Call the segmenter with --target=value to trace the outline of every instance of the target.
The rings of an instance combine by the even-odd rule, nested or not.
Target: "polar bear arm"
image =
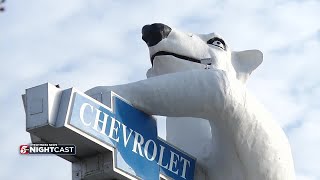
[[[163,75],[132,83],[122,85],[97,87],[85,92],[89,95],[100,93],[104,96],[102,104],[110,105],[110,92],[112,91],[129,101],[135,107],[151,115],[158,115],[174,117],[191,117],[208,118],[214,113],[220,112],[224,106],[227,96],[226,97],[227,85],[227,78],[225,72],[220,70],[200,70],[196,71],[192,71],[175,73]]]

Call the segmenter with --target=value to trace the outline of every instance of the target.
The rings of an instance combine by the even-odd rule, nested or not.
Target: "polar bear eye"
[[[207,41],[208,44],[216,46],[224,50],[226,50],[225,42],[221,39],[216,37],[214,38],[213,38]]]

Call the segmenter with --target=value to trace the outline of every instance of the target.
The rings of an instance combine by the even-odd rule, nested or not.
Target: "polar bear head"
[[[235,51],[231,51],[229,46],[222,37],[215,33],[205,34],[201,34],[185,33],[161,23],[154,23],[156,24],[146,25],[142,28],[142,38],[146,43],[148,45],[152,66],[147,73],[147,78],[151,77],[171,73],[199,69],[214,69],[214,68],[226,71],[228,74],[233,76],[244,83],[248,78],[252,71],[258,67],[262,63],[263,57],[261,51],[257,50]]]

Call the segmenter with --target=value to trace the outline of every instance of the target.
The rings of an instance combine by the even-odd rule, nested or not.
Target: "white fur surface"
[[[247,92],[244,84],[251,73],[262,61],[262,53],[257,50],[252,50],[240,52],[231,52],[228,46],[225,51],[219,48],[205,43],[216,34],[198,35],[180,32],[174,28],[169,36],[156,45],[149,48],[150,56],[159,51],[167,51],[198,59],[211,58],[215,61],[210,69],[205,69],[205,65],[191,62],[168,55],[155,57],[153,66],[147,73],[148,79],[123,85],[98,87],[89,90],[86,94],[93,95],[102,92],[102,103],[110,105],[110,90],[115,92],[129,101],[136,107],[152,115],[168,116],[167,123],[167,140],[195,156],[198,164],[195,179],[200,179],[219,180],[233,179],[238,180],[279,180],[294,179],[294,167],[289,143],[283,131],[264,108],[251,96]]]

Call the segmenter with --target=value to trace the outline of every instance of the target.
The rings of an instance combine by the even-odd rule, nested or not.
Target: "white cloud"
[[[223,35],[235,50],[258,48],[264,52],[265,59],[262,65],[253,73],[248,85],[251,92],[255,94],[286,130],[292,146],[298,179],[320,179],[319,161],[320,139],[317,129],[319,125],[317,121],[319,106],[320,88],[318,52],[320,52],[320,20],[318,22],[320,2],[315,0],[301,1],[286,1],[282,0],[262,1],[239,1],[231,0],[222,2],[205,0],[201,1],[148,1],[142,2],[102,1],[98,0],[88,1],[79,0],[61,1],[38,1],[7,1],[6,6],[7,11],[0,15],[0,73],[1,81],[0,96],[2,120],[3,124],[0,128],[0,140],[5,148],[1,148],[0,165],[3,179],[17,179],[21,177],[32,179],[71,179],[71,164],[58,157],[23,157],[18,154],[18,145],[30,142],[29,137],[25,131],[24,114],[20,95],[28,88],[48,81],[59,84],[64,88],[74,86],[79,88],[83,91],[97,85],[110,85],[139,80],[145,78],[145,72],[150,65],[147,48],[141,39],[140,30],[144,24],[155,22],[163,22],[167,24],[187,31],[199,33],[217,32]]]
[[[320,127],[320,123],[318,117],[320,116],[319,107],[311,109],[305,115],[302,121],[299,126],[292,128],[288,133],[292,148],[292,151],[295,158],[295,167],[298,172],[307,175],[319,178],[320,167],[319,165],[320,157],[319,153],[320,135],[318,128]]]

